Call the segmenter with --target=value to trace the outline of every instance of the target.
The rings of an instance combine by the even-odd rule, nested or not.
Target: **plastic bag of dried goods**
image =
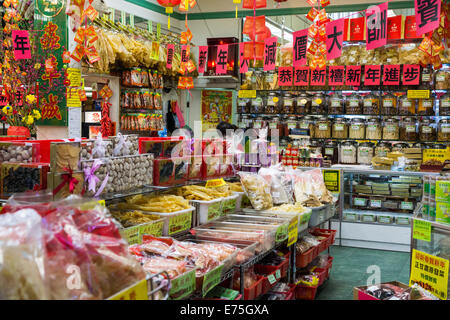
[[[273,206],[273,202],[272,197],[270,192],[271,188],[270,186],[263,177],[255,173],[245,172],[239,172],[238,174],[240,177],[243,188],[252,205],[255,210],[262,210],[271,208]]]

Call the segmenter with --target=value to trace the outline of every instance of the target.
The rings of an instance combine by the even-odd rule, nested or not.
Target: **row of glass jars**
[[[238,103],[238,113],[250,113],[257,114],[261,113],[276,114],[282,113],[289,114],[340,114],[357,115],[361,114],[370,115],[435,115],[434,105],[436,100],[432,97],[428,99],[409,99],[405,93],[401,98],[389,92],[380,98],[377,94],[371,93],[363,96],[355,92],[349,96],[346,96],[336,92],[328,97],[324,94],[318,93],[311,95],[304,93],[294,97],[290,94],[286,94],[282,97],[278,96],[274,93],[270,93],[264,101],[261,97],[254,99],[240,99]],[[439,98],[439,115],[450,115],[450,91]]]

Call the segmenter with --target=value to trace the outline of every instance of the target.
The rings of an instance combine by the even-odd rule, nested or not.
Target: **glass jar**
[[[249,99],[239,99],[238,106],[238,113],[250,113],[249,103]]]
[[[430,98],[428,99],[418,99],[418,105],[417,114],[420,115],[424,115],[431,116],[435,114],[434,109],[433,111],[434,100],[430,95]]]
[[[394,144],[393,144],[392,148],[392,152],[401,152],[405,149],[409,147],[410,146],[406,143],[396,143]]]
[[[421,75],[421,80],[420,84],[419,89],[432,89],[433,73],[433,71],[430,65],[426,65],[428,66],[422,68]]]
[[[280,130],[281,128],[281,121],[280,117],[276,116],[272,117],[270,117],[267,119],[268,127],[270,130],[276,130],[276,129]],[[279,131],[280,133],[282,132],[280,131]]]
[[[242,119],[241,121],[241,125],[243,127],[239,127],[243,129],[249,128],[252,128],[252,122],[251,117],[247,115],[243,115],[241,119]]]
[[[416,113],[416,100],[414,99],[409,99],[407,95],[408,94],[404,94],[399,100],[399,112],[398,110],[399,115],[415,115]]]
[[[437,140],[440,141],[446,142],[450,141],[450,120],[448,119],[442,119],[439,123]]]
[[[344,101],[343,96],[336,93],[332,95],[331,95],[328,100],[328,113],[331,114],[335,114],[337,115],[344,114]]]
[[[286,94],[283,99],[282,108],[281,107],[281,112],[288,114],[292,114],[295,113],[294,103],[294,99],[293,98],[290,94]]]
[[[306,116],[299,120],[299,128],[301,129],[305,129],[309,130],[309,135],[312,137],[314,137],[314,121],[313,117],[309,116]]]
[[[443,68],[441,69],[436,71],[435,74],[435,89],[442,90],[450,89],[450,68]]]
[[[440,97],[439,102],[439,114],[442,116],[446,116],[450,115],[450,92],[448,92],[446,93]]]
[[[272,114],[276,114],[278,113],[278,109],[279,99],[275,94],[276,93],[269,93],[266,104],[265,113]]]
[[[365,126],[364,121],[365,120],[356,118],[351,121],[351,125],[349,127],[349,138],[352,139],[364,139],[365,137]]]
[[[422,142],[431,142],[436,140],[436,130],[432,123],[430,119],[423,119],[420,124],[419,129],[419,137]]]
[[[296,113],[299,114],[309,114],[311,109],[312,99],[307,94],[303,93],[298,96],[297,95],[296,104]]]
[[[350,95],[350,96],[346,98],[345,103],[345,108],[346,114],[354,114],[352,115],[358,114],[362,114],[362,108],[363,102],[361,98],[357,93],[354,93]]]
[[[375,148],[375,156],[380,157],[387,157],[387,155],[391,150],[391,144],[386,142],[380,142]]]
[[[256,114],[262,113],[264,112],[263,107],[263,103],[261,98],[259,97],[252,100],[252,104],[251,113]]]
[[[264,90],[265,88],[265,73],[261,71],[256,71],[256,90]]]
[[[258,116],[254,119],[253,124],[253,129],[260,129],[264,127],[265,126],[264,124],[264,120],[262,116]]]
[[[380,110],[380,100],[378,96],[372,93],[369,94],[363,97],[363,114],[368,115],[378,115]]]
[[[382,103],[381,114],[386,115],[396,115],[397,113],[397,97],[391,93],[388,93],[382,97]]]
[[[368,165],[371,164],[372,159],[374,151],[373,144],[369,142],[363,142],[358,145],[357,156],[357,160],[358,164]]]
[[[287,117],[286,126],[287,124],[287,131],[289,135],[290,130],[298,128],[297,123],[297,117],[295,116],[291,116]]]
[[[402,121],[400,127],[400,140],[405,141],[415,141],[417,140],[417,136],[416,119],[412,117],[404,117]]]
[[[340,163],[345,164],[356,164],[357,156],[357,151],[355,143],[352,141],[346,141],[342,143],[341,142],[339,155],[340,157]]]
[[[365,139],[372,140],[380,140],[382,137],[382,128],[380,123],[377,118],[371,118],[367,120]]]
[[[332,164],[336,164],[339,162],[338,151],[338,147],[336,143],[336,142],[331,141],[327,141],[324,145],[323,151],[323,156],[326,160],[330,160]]]
[[[331,138],[331,127],[330,120],[326,117],[321,117],[320,119],[316,121],[314,128],[314,138],[322,138],[326,139]]]
[[[326,104],[325,100],[325,96],[319,93],[317,93],[312,97],[311,106],[311,114],[323,114],[326,112],[325,108]]]
[[[348,126],[346,120],[343,118],[339,118],[335,120],[332,126],[332,138],[341,139],[347,139],[348,137]]]
[[[399,127],[398,120],[394,118],[388,118],[384,120],[383,125],[383,139],[386,140],[398,140],[399,138]]]

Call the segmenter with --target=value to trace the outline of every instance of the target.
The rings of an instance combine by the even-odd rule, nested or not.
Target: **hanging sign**
[[[387,29],[387,40],[392,39],[397,40],[402,39],[402,34],[403,18],[402,14],[397,16],[391,17],[388,18]]]
[[[278,70],[278,82],[279,86],[292,86],[293,84],[293,71],[292,67],[279,67]]]
[[[381,65],[366,65],[365,68],[364,84],[368,86],[376,86],[380,85],[381,79]]]
[[[374,49],[386,45],[387,41],[387,20],[388,2],[375,6],[372,6],[365,10],[367,20],[366,27],[367,35],[366,40],[366,44],[367,50]]]
[[[325,68],[323,69],[316,69],[311,71],[311,76],[310,85],[313,86],[324,86],[326,81],[326,70]]]
[[[342,49],[344,29],[344,19],[338,19],[327,23],[326,28],[326,37],[327,59],[330,60],[340,57],[342,53]]]
[[[328,82],[329,86],[339,86],[344,84],[345,71],[345,67],[343,66],[331,66],[329,67],[328,78]]]
[[[340,170],[334,170],[324,169],[323,172],[324,182],[328,190],[334,193],[339,193],[340,191]]]
[[[25,30],[12,30],[12,34],[14,53],[15,60],[28,59],[32,58],[31,57],[31,48],[29,38],[29,32]]]
[[[216,67],[216,74],[225,74],[227,73],[228,55],[228,44],[223,44],[225,45],[219,45],[217,48]]]
[[[303,29],[305,30],[300,30],[293,33],[293,45],[294,43],[293,50],[293,55],[294,57],[293,62],[293,66],[296,67],[302,66],[306,65],[307,61],[306,54],[307,47],[308,33],[308,29]]]
[[[448,283],[449,261],[445,259],[435,256],[413,249],[412,254],[410,281],[409,285],[411,286],[417,283],[421,287],[442,300],[447,300]]]
[[[277,37],[271,37],[264,40],[264,71],[270,71],[275,69],[276,58],[277,46]]]
[[[391,85],[398,86],[400,82],[400,65],[385,65],[384,68],[383,81],[383,85]]]
[[[361,66],[347,66],[346,69],[346,73],[345,84],[349,86],[359,87],[361,83]]]
[[[441,9],[441,0],[415,0],[415,12],[416,30],[416,34],[420,36],[424,34],[432,31],[437,28],[438,28]]]
[[[166,68],[170,70],[172,69],[173,60],[174,56],[174,52],[175,48],[174,44],[168,44],[167,47],[167,55]]]
[[[198,72],[203,74],[206,68],[206,63],[208,59],[208,46],[199,46],[199,50],[198,67]]]
[[[294,70],[294,85],[297,86],[308,86],[309,82],[309,80],[310,68],[307,66],[304,66],[300,67],[296,67]]]
[[[419,85],[420,69],[420,65],[403,65],[403,84],[406,85]]]
[[[245,43],[239,43],[239,48],[240,66],[240,73],[244,73],[248,72],[249,63],[247,59],[244,59]]]
[[[414,39],[421,38],[417,35],[416,30],[417,32],[416,16],[412,15],[413,16],[407,16],[405,17],[405,21],[404,38],[407,39]]]

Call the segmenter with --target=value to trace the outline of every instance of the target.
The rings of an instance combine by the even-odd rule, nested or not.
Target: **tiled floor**
[[[377,265],[380,269],[381,282],[398,281],[407,284],[409,281],[410,253],[365,249],[348,247],[332,246],[330,249],[330,255],[334,257],[333,263],[329,279],[317,290],[316,300],[353,300],[353,287],[365,285],[368,279],[373,273],[366,273],[368,266]]]

